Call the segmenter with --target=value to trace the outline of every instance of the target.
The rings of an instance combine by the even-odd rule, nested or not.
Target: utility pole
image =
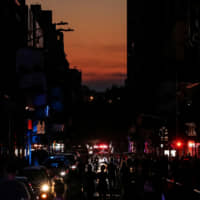
[[[33,34],[33,37],[28,39],[28,43],[29,42],[33,41],[33,47],[36,47],[36,38],[37,40],[45,36],[44,34],[36,36],[36,33],[34,33],[38,30],[42,30],[42,28],[36,28],[34,25],[33,30],[30,30],[28,34],[30,35]],[[75,30],[71,28],[63,29],[65,28],[60,28],[55,30],[58,32],[70,32],[75,31]],[[61,22],[59,23],[55,23],[55,25],[68,25],[68,22]]]
[[[66,31],[64,32],[69,31],[74,31],[74,29],[69,28],[65,29],[63,28],[59,28],[61,29],[56,29],[56,31]],[[70,23],[66,22],[60,21],[62,22],[56,23],[55,24],[55,25],[64,26],[62,25],[67,25]]]
[[[70,23],[66,22],[60,21],[62,22],[56,23],[54,24],[56,25],[68,25]]]

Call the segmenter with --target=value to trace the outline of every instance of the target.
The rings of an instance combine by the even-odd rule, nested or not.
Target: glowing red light
[[[182,146],[182,142],[179,141],[176,143],[177,147],[181,147]]]
[[[28,119],[28,130],[32,130],[32,120],[30,119]]]
[[[107,149],[108,147],[108,145],[102,144],[98,146],[100,147],[99,148],[103,149]]]

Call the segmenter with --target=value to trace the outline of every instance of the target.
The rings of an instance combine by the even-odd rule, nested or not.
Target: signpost
[[[32,144],[32,120],[30,119],[28,119],[28,128],[27,126],[28,130],[27,132],[28,138],[28,149],[29,157],[28,155],[29,159],[29,165],[31,165],[32,159],[32,154],[31,150],[32,146],[31,148]]]

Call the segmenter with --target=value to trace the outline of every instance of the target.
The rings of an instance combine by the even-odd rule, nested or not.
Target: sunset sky
[[[73,32],[64,32],[64,39],[65,51],[71,68],[75,67],[82,72],[82,79],[83,83],[91,88],[91,89],[102,90],[109,88],[114,84],[117,85],[123,85],[126,78],[126,19],[126,0],[26,0],[27,4],[41,4],[43,10],[53,10],[53,23],[62,21],[70,23],[65,28],[69,27],[76,30]]]

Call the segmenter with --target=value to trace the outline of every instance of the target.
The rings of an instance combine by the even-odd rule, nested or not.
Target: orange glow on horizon
[[[75,67],[82,72],[82,78],[83,84],[89,84],[96,81],[101,88],[105,88],[109,85],[120,83],[120,86],[126,77],[126,5],[126,1],[122,0],[83,0],[72,0],[68,1],[64,0],[59,0],[59,4],[56,0],[27,0],[27,4],[31,4],[40,3],[42,6],[42,10],[52,10],[53,18],[53,22],[57,22],[64,21],[69,23],[68,27],[73,28],[75,32],[64,32],[64,48],[67,55],[66,57],[70,64],[70,69]]]

